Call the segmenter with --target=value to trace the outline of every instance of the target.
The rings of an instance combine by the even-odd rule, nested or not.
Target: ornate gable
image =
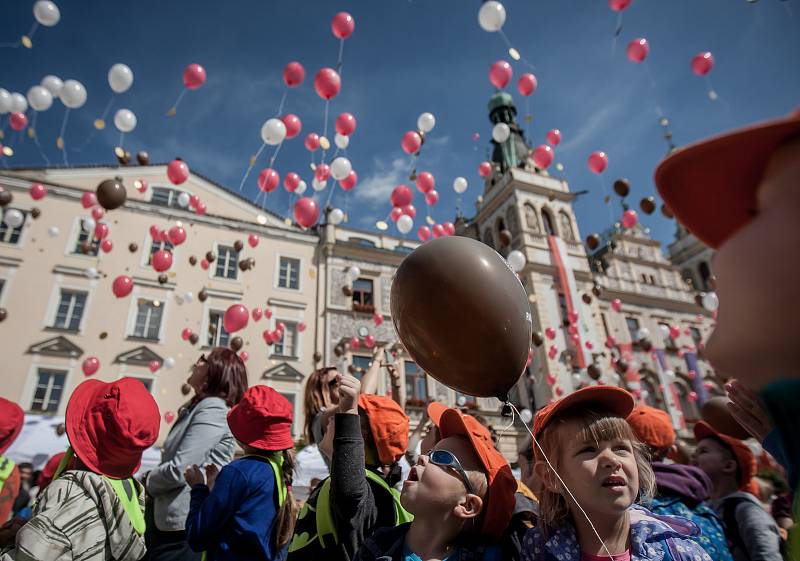
[[[303,374],[287,363],[283,362],[265,371],[262,375],[262,379],[276,381],[299,382],[303,380],[304,378]]]
[[[63,336],[57,336],[30,346],[27,352],[29,354],[37,354],[47,356],[51,356],[67,358],[78,358],[83,354],[83,350]]]
[[[118,355],[113,362],[117,363],[137,365],[148,365],[151,361],[156,360],[163,364],[163,358],[159,355],[145,346],[140,346],[131,350]]]

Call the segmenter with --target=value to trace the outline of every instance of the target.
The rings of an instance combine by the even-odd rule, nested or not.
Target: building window
[[[686,421],[695,421],[700,419],[700,413],[696,402],[691,401],[689,398],[689,394],[692,390],[686,381],[680,379],[675,381],[674,385],[676,389],[683,414]]]
[[[507,208],[506,213],[506,218],[507,226],[509,230],[512,234],[512,236],[516,236],[519,231],[519,223],[517,211],[517,206],[512,205]]]
[[[352,375],[358,379],[361,380],[361,379],[371,363],[372,359],[370,356],[354,355],[352,357],[352,364],[354,371]]]
[[[172,207],[180,207],[177,200],[181,192],[174,189],[159,187],[153,187],[152,192],[151,203],[159,206]]]
[[[164,250],[172,252],[175,247],[168,241],[164,241],[152,240],[150,251],[148,256],[147,265],[151,265],[152,261],[152,257],[157,251]]]
[[[572,222],[569,216],[566,212],[563,211],[559,213],[561,230],[563,238],[568,241],[575,241],[575,238],[572,226]]]
[[[358,278],[353,283],[353,294],[352,298],[353,306],[353,310],[360,312],[373,313],[374,311],[373,286],[373,281],[370,279]]]
[[[216,262],[216,267],[215,276],[219,278],[236,279],[237,277],[238,257],[238,253],[233,247],[225,246],[218,246],[218,256]]]
[[[690,334],[695,343],[698,343],[702,341],[702,335],[699,329],[695,327],[690,327],[689,330],[690,330]]]
[[[144,385],[147,390],[147,391],[152,393],[152,389],[154,380],[151,378],[143,378],[132,376],[130,378],[134,379],[140,382]]]
[[[659,325],[662,332],[664,336],[664,340],[665,348],[669,350],[677,350],[677,345],[675,341],[670,334],[670,325],[662,321]]]
[[[4,221],[0,220],[0,242],[11,244],[18,244],[21,236],[22,231],[27,220],[27,212],[17,209],[21,211],[24,217],[22,224],[14,228],[9,228]]]
[[[704,261],[700,263],[698,270],[699,272],[701,283],[701,287],[704,291],[709,289],[709,282],[711,275],[710,267],[708,263]]]
[[[637,318],[630,317],[626,317],[626,323],[632,343],[637,343],[637,335],[640,328],[640,324]]]
[[[299,290],[300,259],[285,257],[281,256],[279,263],[279,272],[278,287],[295,290]]]
[[[163,306],[162,302],[155,300],[139,299],[137,305],[137,315],[133,335],[136,337],[157,341],[159,337],[160,328],[163,311]]]
[[[525,219],[527,227],[534,233],[540,233],[539,223],[536,211],[534,207],[529,204],[525,204],[524,209]]]
[[[404,361],[407,405],[418,406],[423,406],[428,402],[427,381],[426,376],[416,363],[409,361]]]
[[[53,327],[77,332],[79,329],[88,294],[87,292],[62,289],[60,293],[60,298]]]
[[[82,255],[97,256],[99,252],[100,240],[94,237],[93,231],[84,228],[84,220],[81,219],[78,235],[75,246],[72,253]],[[81,250],[84,243],[88,244],[88,251],[85,253]]]
[[[297,324],[293,322],[283,321],[285,327],[282,340],[274,343],[274,350],[273,354],[287,357],[296,358],[297,356]],[[279,323],[282,320],[278,320]]]
[[[39,369],[37,374],[38,379],[30,409],[30,412],[51,414],[55,414],[58,410],[64,387],[67,372],[62,371],[43,369]]]
[[[215,310],[209,310],[209,317],[207,339],[208,346],[213,347],[221,346],[222,347],[227,347],[230,339],[230,334],[225,330],[223,320],[224,312]]]
[[[542,209],[542,217],[545,233],[552,236],[558,236],[554,227],[553,219],[550,213],[547,209]]]
[[[463,407],[469,409],[477,409],[477,398],[474,396],[463,394],[460,392],[456,392],[456,403],[458,407]]]

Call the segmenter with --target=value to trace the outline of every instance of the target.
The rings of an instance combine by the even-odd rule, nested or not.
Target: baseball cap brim
[[[538,412],[534,424],[534,435],[538,437],[540,433],[556,415],[580,405],[590,403],[594,405],[598,411],[607,412],[626,419],[634,409],[635,401],[632,395],[624,389],[613,386],[590,386],[575,391],[561,399],[547,406]]]
[[[680,223],[699,239],[713,248],[717,248],[728,238],[750,221],[757,206],[756,201],[757,188],[772,155],[784,140],[800,132],[800,109],[789,116],[753,125],[707,139],[677,150],[659,164],[655,173],[655,184],[664,201]]]
[[[433,424],[437,427],[441,426],[440,425],[442,415],[448,408],[440,402],[435,401],[428,404],[427,409],[428,416]]]
[[[730,449],[734,455],[740,468],[740,488],[745,489],[749,484],[751,479],[755,476],[756,468],[756,464],[755,457],[745,443],[741,440],[724,434],[717,431],[705,421],[700,421],[695,424],[694,429],[695,440],[699,441],[708,438],[712,438],[717,440]]]

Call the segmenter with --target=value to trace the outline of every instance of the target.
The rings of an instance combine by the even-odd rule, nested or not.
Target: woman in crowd
[[[316,369],[309,377],[305,386],[304,401],[305,436],[309,444],[318,444],[322,440],[324,429],[327,425],[327,421],[336,410],[340,398],[338,382],[342,376],[334,365]]]

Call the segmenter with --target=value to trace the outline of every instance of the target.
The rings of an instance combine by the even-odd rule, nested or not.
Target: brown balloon
[[[711,397],[702,407],[701,412],[701,418],[716,430],[731,437],[742,439],[749,438],[750,434],[742,427],[731,413],[728,407],[729,399],[723,396]]]
[[[192,333],[189,338],[189,342],[193,345],[197,344],[198,340],[199,342],[199,337],[196,333]]]
[[[344,354],[344,349],[338,345],[334,348],[334,352],[335,356],[340,357]]]
[[[616,369],[618,373],[622,374],[628,371],[629,366],[627,362],[621,359],[617,361],[616,365]]]
[[[7,318],[8,314],[6,309],[4,308],[0,308],[0,322],[4,321]]]
[[[591,304],[592,300],[592,296],[588,294],[584,293],[581,298],[584,303],[588,305]]]
[[[652,342],[647,339],[645,339],[639,342],[640,347],[641,346],[642,350],[646,352],[650,352],[652,350],[653,346]]]
[[[79,247],[79,251],[80,250],[82,254],[86,255],[90,253],[91,249],[91,245],[87,242],[82,242]]]
[[[587,368],[587,373],[590,378],[594,380],[598,380],[602,377],[602,373],[599,367],[595,364],[590,364]]]
[[[662,214],[666,217],[670,219],[674,219],[674,215],[670,208],[665,204],[662,204],[661,209]]]
[[[234,246],[233,246],[236,252],[241,252],[244,246],[243,242],[241,240],[237,240],[234,242]]]
[[[232,337],[229,343],[230,347],[234,352],[238,352],[243,346],[244,342],[242,338],[238,336]]]
[[[651,214],[656,210],[657,206],[654,197],[650,196],[650,197],[643,198],[640,202],[640,207],[642,211],[647,215]]]
[[[212,251],[208,251],[206,254],[206,260],[210,263],[214,262],[216,260],[216,256],[214,252]]]
[[[10,191],[0,188],[0,207],[4,207],[11,203],[13,199],[13,195]]]
[[[195,266],[197,263],[197,258],[193,255],[189,257],[189,262],[191,266]]]
[[[149,163],[149,156],[148,152],[144,151],[139,151],[136,156],[137,162],[141,165],[148,165]]]
[[[158,282],[161,284],[166,284],[168,281],[169,280],[167,274],[166,274],[163,273],[158,276]]]
[[[541,332],[533,332],[532,335],[532,342],[536,347],[540,347],[543,344],[544,340],[543,336]]]
[[[135,253],[138,249],[138,244],[137,244],[133,242],[129,244],[128,248],[131,253]]]
[[[187,383],[183,383],[181,387],[181,394],[185,396],[190,394],[192,390],[191,386]]]
[[[38,219],[41,215],[41,211],[39,208],[35,207],[31,209],[31,215],[33,219]]]
[[[353,365],[352,364],[348,366],[348,371],[350,374],[354,374],[357,372],[357,368]]]
[[[346,285],[342,287],[342,291],[345,296],[350,297],[353,295],[353,291],[351,287]]]
[[[96,195],[98,204],[107,210],[113,210],[121,206],[125,203],[127,196],[126,189],[121,180],[118,176],[117,178],[104,180],[98,186],[96,190]]]
[[[208,296],[207,292],[205,288],[203,288],[198,294],[198,300],[201,302],[207,301],[206,300]]]
[[[592,250],[596,249],[600,243],[600,239],[599,235],[595,234],[590,234],[586,239],[586,244],[589,249]]]
[[[60,423],[56,426],[55,431],[58,437],[65,435],[63,434],[66,434],[66,428],[65,423]]]
[[[613,188],[616,194],[623,198],[629,195],[630,189],[630,185],[627,179],[621,178],[614,181]]]
[[[103,331],[105,332],[101,332],[99,336],[99,339],[102,340],[106,339],[108,335],[107,332]]]
[[[115,154],[120,165],[127,165],[130,163],[130,159],[128,155],[128,154],[123,151],[119,150],[118,149],[115,153]]]
[[[499,240],[502,247],[510,245],[512,241],[512,235],[510,231],[505,229],[500,232],[499,236]]]
[[[391,306],[392,318],[400,340],[412,358],[423,370],[442,383],[469,395],[504,399],[525,368],[532,337],[531,310],[526,292],[516,275],[498,253],[483,243],[466,237],[442,237],[425,243],[406,257],[397,270],[391,292]]]
[[[320,352],[319,351],[315,351],[313,355],[313,359],[314,363],[318,363],[322,360],[322,356]]]

